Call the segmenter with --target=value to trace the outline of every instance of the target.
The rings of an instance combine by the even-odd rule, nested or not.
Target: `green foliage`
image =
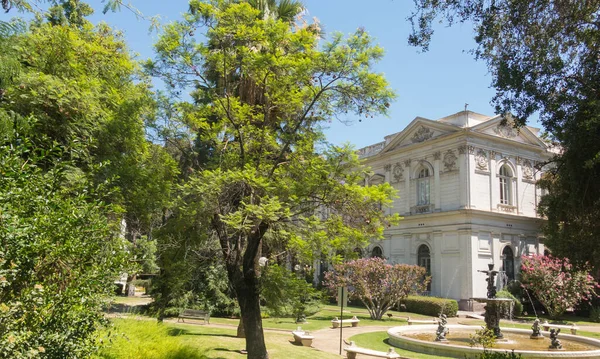
[[[20,65],[13,75],[0,74],[0,89],[3,78],[10,80],[2,90],[3,96],[0,100],[0,126],[8,133],[20,133],[32,139],[38,147],[49,149],[57,144],[65,149],[60,160],[71,160],[70,176],[74,183],[85,176],[98,184],[110,180],[111,192],[106,200],[124,209],[122,216],[126,224],[124,231],[130,242],[128,250],[131,254],[128,273],[155,272],[155,244],[150,232],[162,221],[163,211],[170,199],[171,184],[177,173],[176,165],[168,153],[160,146],[148,143],[145,138],[144,119],[152,114],[154,103],[150,98],[150,81],[139,72],[119,34],[106,26],[53,26],[47,23],[32,25],[30,31],[13,34],[8,42],[0,42],[4,54]],[[65,1],[60,9],[67,16],[73,16],[83,4],[76,1]],[[15,120],[15,114],[25,119],[29,116],[36,120]]]
[[[496,293],[496,298],[509,298],[513,300],[512,309],[512,316],[517,316],[517,317],[521,315],[523,311],[523,305],[520,300],[516,298],[513,294],[506,290],[502,290]],[[502,313],[502,318],[510,318],[510,309],[511,303],[507,304],[503,304]]]
[[[104,297],[112,294],[112,282],[123,267],[124,242],[118,235],[118,226],[108,218],[115,217],[114,208],[98,200],[104,195],[102,186],[97,188],[85,182],[65,187],[67,170],[66,163],[53,162],[52,157],[59,149],[47,152],[33,147],[25,138],[13,143],[0,146],[0,257],[0,358],[27,358],[39,355],[50,358],[85,357],[97,348],[95,331],[106,322],[101,309]],[[47,172],[41,168],[50,168]]]
[[[406,311],[426,315],[438,317],[441,314],[445,314],[449,317],[456,317],[458,310],[458,304],[456,300],[446,298],[442,298],[421,296],[409,296],[400,302],[406,306]]]
[[[503,352],[491,351],[484,350],[484,352],[477,358],[482,359],[520,359],[522,358],[521,354],[515,354],[514,351],[507,351]]]
[[[292,316],[298,320],[310,315],[314,314],[320,310],[321,293],[317,290],[301,276],[294,273],[281,266],[274,264],[266,267],[261,276],[261,296],[268,314],[272,317],[288,317]]]
[[[383,76],[373,71],[373,66],[384,54],[363,29],[345,38],[340,33],[333,36],[332,41],[321,44],[317,26],[301,26],[270,16],[260,17],[261,10],[246,2],[193,0],[182,21],[168,25],[156,45],[157,59],[146,63],[147,72],[162,78],[168,84],[168,95],[161,113],[166,121],[155,121],[158,131],[180,162],[184,183],[173,216],[178,221],[183,217],[191,218],[198,245],[213,249],[218,245],[230,284],[239,302],[247,337],[249,357],[266,358],[260,315],[258,257],[291,250],[302,262],[310,262],[317,253],[332,255],[339,249],[362,247],[372,238],[381,238],[385,224],[397,222],[398,216],[388,216],[379,208],[390,204],[394,191],[389,184],[365,187],[359,185],[369,171],[361,166],[352,148],[330,146],[324,143],[322,129],[332,119],[350,112],[368,117],[385,112],[394,96]],[[185,253],[191,247],[184,243],[182,232],[163,232],[165,243],[176,241]],[[180,102],[181,91],[190,91],[192,102]]]
[[[594,306],[590,309],[589,315],[589,319],[593,322],[600,323],[600,307]]]
[[[483,328],[475,331],[475,334],[469,334],[470,340],[469,344],[471,347],[476,346],[480,346],[485,349],[494,347],[496,341],[496,337],[493,330],[485,327],[481,327]]]
[[[240,313],[227,280],[227,274],[220,260],[221,252],[217,249],[218,244],[208,238],[205,233],[201,231],[195,223],[196,219],[194,211],[190,208],[184,207],[173,215],[165,226],[153,234],[158,240],[158,264],[161,269],[158,275],[152,281],[152,287],[150,292],[154,299],[150,309],[160,318],[178,315],[181,310],[186,308],[208,310],[213,315],[229,316]]]
[[[94,358],[111,359],[129,358],[132,359],[207,359],[208,357],[198,348],[185,343],[182,340],[177,329],[153,322],[130,320],[120,320],[115,322],[114,327],[111,331],[106,333],[100,340],[108,342]]]
[[[131,284],[137,287],[141,287],[144,288],[145,293],[149,293],[149,292],[151,285],[151,280],[149,279],[135,279],[137,280],[133,280]]]

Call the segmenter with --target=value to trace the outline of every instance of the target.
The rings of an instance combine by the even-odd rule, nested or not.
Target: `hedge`
[[[514,300],[513,310],[513,314],[512,312],[513,317],[517,316],[521,316],[523,311],[523,305],[520,300],[519,300],[513,295],[509,291],[503,290],[496,293],[496,298],[508,298]],[[509,319],[513,318],[509,318],[510,314],[510,303],[502,308],[502,318]]]
[[[418,314],[433,316],[437,317],[442,313],[447,315],[447,317],[456,317],[458,309],[458,302],[452,299],[444,298],[421,296],[409,296],[401,301],[406,306],[406,311]]]

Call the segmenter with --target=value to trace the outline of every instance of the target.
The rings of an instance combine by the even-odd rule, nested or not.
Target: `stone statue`
[[[444,313],[439,316],[438,327],[436,333],[436,337],[435,341],[439,341],[444,342],[448,340],[445,338],[448,333],[447,322],[447,317]]]
[[[493,270],[494,264],[488,264],[488,270],[480,270],[478,271],[484,273],[488,276],[486,280],[487,282],[487,298],[491,299],[496,297],[496,292],[495,277],[498,273],[498,271]]]
[[[562,345],[560,341],[557,337],[561,330],[561,329],[555,330],[557,329],[552,328],[551,330],[550,328],[550,335],[551,343],[549,347],[549,349],[559,350],[562,349]]]
[[[532,331],[532,335],[529,337],[532,339],[538,339],[543,338],[543,336],[540,332],[540,320],[537,318],[536,318],[533,323],[532,328],[531,326]]]

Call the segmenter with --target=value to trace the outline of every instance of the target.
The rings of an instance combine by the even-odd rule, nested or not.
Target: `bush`
[[[589,319],[593,322],[600,323],[600,307],[597,307],[595,306],[591,308],[589,314]]]
[[[151,280],[149,279],[137,279],[130,282],[136,287],[143,287],[144,289],[145,294],[148,294],[150,291],[151,284]]]
[[[531,291],[544,306],[551,318],[555,318],[559,317],[569,308],[574,307],[581,302],[591,300],[595,294],[594,289],[595,283],[593,277],[589,274],[591,267],[587,264],[577,267],[570,263],[569,259],[550,256],[534,256],[522,257],[521,274],[521,279],[523,286]]]
[[[509,298],[513,300],[513,308],[512,315],[515,316],[521,316],[523,311],[523,305],[519,299],[509,292],[505,290],[504,290],[497,292],[496,297],[499,298]],[[505,309],[504,307],[503,309],[502,316],[504,318],[509,318],[510,316],[510,304],[508,304]]]
[[[447,317],[457,317],[458,305],[456,300],[445,298],[418,296],[408,296],[407,298],[403,299],[401,303],[405,305],[406,311],[423,315],[438,316],[443,313],[447,315]]]
[[[299,276],[283,267],[274,264],[265,268],[262,277],[261,299],[264,303],[267,314],[272,317],[294,317],[300,321],[307,316],[314,314],[320,310],[321,292],[312,287],[312,284],[307,282],[303,276]]]
[[[515,354],[514,351],[508,352],[509,351],[503,352],[498,352],[484,351],[479,357],[479,359],[518,359],[522,358],[521,354]]]
[[[425,289],[430,277],[426,277],[426,272],[424,268],[416,265],[398,264],[393,265],[380,258],[365,258],[334,265],[334,269],[325,273],[325,283],[332,294],[337,293],[338,288],[343,287],[348,288],[348,296],[351,300],[356,299],[360,300],[369,312],[371,319],[381,320],[382,316],[390,309],[397,306],[402,299],[409,295]]]

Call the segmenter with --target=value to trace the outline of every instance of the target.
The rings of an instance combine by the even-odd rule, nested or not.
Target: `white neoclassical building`
[[[397,190],[399,197],[395,199],[390,210],[404,217],[399,224],[385,230],[386,240],[375,242],[368,248],[370,255],[381,255],[392,263],[418,264],[427,268],[432,278],[429,290],[431,295],[458,299],[464,309],[471,297],[484,297],[486,293],[485,275],[477,271],[487,269],[488,264],[493,262],[496,269],[504,270],[508,278],[514,278],[520,264],[520,257],[529,254],[542,254],[544,249],[539,230],[542,221],[535,211],[542,192],[535,183],[541,176],[535,165],[546,160],[553,155],[547,144],[538,137],[538,129],[530,127],[515,129],[509,124],[503,126],[501,116],[491,117],[469,111],[463,111],[434,121],[417,116],[403,131],[385,137],[384,141],[358,150],[359,155],[375,174],[364,181],[366,185],[388,182]]]

